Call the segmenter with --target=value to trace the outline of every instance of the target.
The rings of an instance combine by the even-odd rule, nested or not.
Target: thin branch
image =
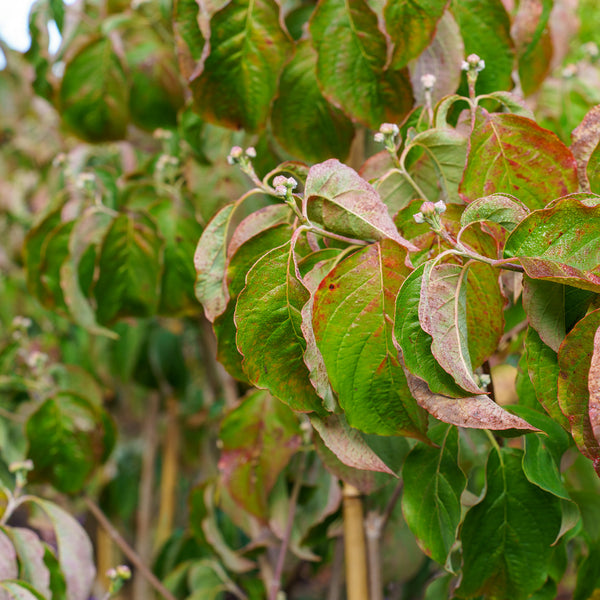
[[[290,499],[286,525],[277,560],[274,573],[270,585],[270,589],[269,600],[277,600],[281,585],[281,580],[286,556],[290,542],[296,511],[298,498],[304,473],[306,468],[307,456],[306,452],[302,453],[301,463],[296,475]]]
[[[176,600],[175,596],[170,592],[150,570],[144,563],[136,552],[131,547],[112,524],[97,504],[88,496],[84,496],[84,501],[87,507],[107,533],[121,550],[125,556],[137,570],[164,599],[169,600]]]
[[[404,481],[400,480],[397,485],[389,499],[387,504],[382,514],[381,529],[380,536],[386,528],[394,509],[396,504],[402,493],[403,489],[403,482]]]

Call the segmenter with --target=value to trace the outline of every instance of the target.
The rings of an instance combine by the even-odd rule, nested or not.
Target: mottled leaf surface
[[[444,425],[439,425],[429,431],[429,437],[438,444],[438,448],[417,443],[405,460],[403,471],[404,489],[402,499],[402,510],[407,523],[415,535],[423,551],[440,564],[444,565],[455,540],[461,517],[461,495],[466,485],[466,477],[458,465],[458,432],[456,428]]]
[[[518,259],[529,276],[535,279],[544,279],[596,292],[600,291],[600,229],[597,224],[600,220],[600,206],[593,197],[589,203],[584,197],[577,196],[560,199],[547,208],[535,211],[522,221],[506,240],[504,256]]]
[[[591,190],[591,182],[588,178],[588,167],[593,154],[600,143],[600,104],[591,108],[584,118],[580,125],[572,132],[572,139],[571,150],[576,159],[578,172],[579,182],[582,191],[593,191],[597,193],[597,189]],[[592,170],[595,164],[592,162]]]
[[[239,406],[227,414],[222,423],[219,437],[223,444],[219,467],[223,480],[233,498],[246,510],[262,520],[267,520],[268,496],[280,472],[286,465],[301,443],[300,429],[296,418],[290,409],[265,391],[255,391],[244,398]]]
[[[273,0],[232,0],[213,15],[210,21],[210,50],[190,80],[196,108],[205,120],[230,128],[241,128],[254,132],[264,128],[269,112],[271,103],[276,93],[278,79],[287,55],[292,46],[286,32],[281,27],[279,5]]]
[[[431,391],[451,397],[457,397],[469,395],[456,384],[451,376],[442,368],[433,355],[431,349],[432,337],[422,329],[418,316],[419,305],[423,275],[426,264],[422,264],[407,277],[402,284],[396,300],[396,309],[394,323],[394,342],[401,351],[401,359],[408,370],[414,375],[426,381]]]
[[[375,189],[363,179],[352,169],[342,164],[335,158],[311,167],[306,182],[304,196],[304,208],[310,219],[323,224],[330,231],[361,239],[379,240],[389,238],[412,250],[417,249],[406,240],[400,236],[385,206]]]
[[[600,326],[594,336],[593,349],[588,379],[589,401],[589,406],[588,410],[590,421],[594,436],[600,445]]]
[[[552,199],[577,191],[578,185],[576,163],[571,151],[562,143],[554,133],[544,129],[528,118],[512,114],[489,113],[482,111],[471,136],[468,159],[460,189],[461,195],[468,202],[497,193],[511,193],[530,209],[534,210],[542,207]]]
[[[358,251],[340,263],[321,283],[314,297],[313,326],[318,346],[321,351],[332,386],[336,392],[349,424],[365,432],[383,435],[408,435],[422,438],[426,425],[425,413],[419,408],[410,394],[392,339],[393,322],[396,294],[409,270],[404,266],[405,252],[395,241],[385,240]]]
[[[16,579],[18,575],[18,566],[16,552],[14,547],[10,539],[6,534],[4,530],[0,528],[0,580],[5,579]]]
[[[460,599],[482,595],[523,600],[545,583],[550,566],[551,546],[560,528],[561,514],[559,499],[528,481],[522,469],[522,452],[508,448],[503,448],[498,452],[494,450],[489,455],[486,471],[487,488],[483,500],[468,511],[461,529],[461,537],[463,553],[463,578],[456,594]]]
[[[510,413],[501,407],[488,396],[482,394],[463,398],[454,398],[431,392],[426,382],[414,376],[407,372],[406,377],[412,395],[422,408],[441,421],[461,427],[482,429],[501,430],[513,429],[522,430],[530,430],[535,429],[524,420]]]
[[[419,321],[423,330],[432,337],[431,351],[443,369],[453,377],[457,385],[469,392],[477,394],[485,393],[475,381],[469,352],[467,332],[467,267],[451,264],[436,264],[428,263],[423,273],[419,306]]]

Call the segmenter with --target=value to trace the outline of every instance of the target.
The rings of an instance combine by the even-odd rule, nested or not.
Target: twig
[[[329,586],[327,600],[341,600],[341,595],[343,579],[344,553],[344,543],[342,535],[336,538],[331,570],[331,575],[329,581]]]
[[[160,406],[160,394],[157,392],[150,394],[148,410],[144,423],[142,436],[145,443],[144,452],[142,458],[141,476],[140,480],[138,510],[136,516],[136,533],[135,550],[145,564],[150,563],[152,551],[151,526],[153,518],[153,496],[155,479],[154,473],[158,443],[158,421]],[[145,579],[135,577],[133,585],[133,600],[148,600],[148,585]]]
[[[270,587],[269,600],[276,600],[280,589],[284,565],[287,552],[290,542],[296,511],[298,498],[306,465],[307,457],[307,453],[302,453],[301,463],[296,475],[290,499],[286,525],[278,555],[274,573],[270,583]]]
[[[135,568],[150,584],[161,596],[167,600],[176,600],[175,596],[171,593],[149,569],[144,563],[136,552],[131,547],[112,524],[97,504],[88,496],[84,496],[84,502],[96,519]]]

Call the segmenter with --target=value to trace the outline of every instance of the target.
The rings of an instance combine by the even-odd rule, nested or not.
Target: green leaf
[[[407,369],[414,375],[426,381],[431,391],[449,396],[457,397],[469,395],[457,385],[449,374],[442,368],[433,355],[431,349],[432,337],[422,329],[418,317],[419,303],[421,296],[421,288],[425,264],[422,264],[405,279],[401,287],[396,300],[396,309],[394,323],[394,343],[402,353],[402,359]]]
[[[453,129],[430,129],[415,136],[410,142],[410,147],[422,149],[435,168],[440,190],[439,199],[449,202],[462,203],[458,192],[459,184],[462,178],[467,154],[467,141],[465,137]]]
[[[50,481],[60,491],[71,493],[81,490],[87,479],[105,453],[105,430],[101,410],[85,399],[69,392],[59,392],[52,397],[45,400],[27,421],[26,430],[29,441],[29,456],[34,462],[36,475]]]
[[[45,294],[39,299],[44,306],[63,314],[67,311],[63,292],[60,285],[60,271],[62,266],[68,255],[68,247],[70,235],[75,225],[75,221],[70,221],[59,224],[51,231],[44,243],[42,247],[42,261],[40,265],[41,276],[41,280]]]
[[[473,201],[468,204],[461,216],[461,226],[464,227],[472,223],[480,221],[490,221],[499,225],[510,232],[529,214],[529,210],[516,198],[508,194],[493,194]]]
[[[411,394],[422,408],[441,421],[461,427],[482,429],[501,430],[515,429],[525,431],[535,429],[524,420],[508,412],[486,395],[471,396],[463,398],[455,398],[433,393],[429,388],[426,382],[406,371],[406,377]]]
[[[58,551],[59,563],[67,585],[67,600],[88,600],[96,573],[92,545],[85,531],[75,518],[53,503],[39,498],[32,497],[29,501],[39,506],[49,518],[54,530]]]
[[[254,133],[264,128],[269,112],[271,103],[276,93],[279,76],[291,47],[290,39],[281,27],[279,5],[273,0],[233,0],[211,17],[210,24],[210,51],[190,80],[196,108],[205,120],[234,129],[242,128]]]
[[[577,581],[573,596],[573,600],[586,600],[593,599],[597,593],[596,591],[600,586],[600,545],[596,543],[589,548],[588,554],[579,566],[577,574]]]
[[[514,65],[514,49],[510,34],[510,19],[501,0],[452,0],[451,5],[452,12],[459,26],[464,43],[465,56],[475,53],[485,61],[486,68],[479,74],[477,82],[477,92],[481,94],[501,90],[511,89],[513,85],[511,76]]]
[[[532,279],[525,275],[523,281],[523,304],[529,323],[537,332],[544,343],[557,352],[567,332],[580,318],[584,317],[588,307],[594,295],[593,292],[575,288],[550,281]]]
[[[182,74],[187,80],[191,76],[197,63],[201,60],[205,42],[204,37],[200,29],[198,20],[200,8],[196,0],[175,0],[173,8],[173,28],[175,33],[177,54],[180,68]]]
[[[258,260],[246,275],[246,285],[239,295],[235,311],[235,322],[237,329],[237,343],[239,351],[244,355],[242,366],[250,381],[258,387],[270,389],[271,393],[295,410],[307,412],[321,409],[321,402],[310,382],[308,370],[303,360],[306,342],[301,332],[301,309],[311,296],[296,276],[291,242],[272,250]]]
[[[122,42],[130,86],[129,107],[131,119],[136,125],[149,131],[162,127],[175,127],[177,123],[177,113],[184,103],[184,94],[171,41],[165,42],[149,20],[135,14],[125,18],[119,17],[120,22],[118,30]]]
[[[161,235],[165,241],[164,256],[164,271],[162,276],[160,298],[158,308],[159,314],[171,317],[197,313],[199,308],[197,300],[194,294],[195,274],[193,259],[198,239],[202,232],[202,228],[196,219],[190,206],[185,209],[174,210],[172,201],[168,200],[157,204],[150,208],[148,212],[155,220]]]
[[[219,437],[222,443],[222,451],[219,463],[219,468],[224,482],[233,498],[246,510],[262,520],[267,520],[268,496],[279,474],[299,447],[301,443],[301,432],[296,418],[289,408],[274,398],[267,391],[255,391],[244,398],[239,406],[227,414],[222,423]]]
[[[517,259],[531,278],[548,280],[595,292],[600,292],[600,231],[596,224],[600,218],[600,203],[596,197],[577,196],[562,198],[543,209],[534,211],[515,228],[505,243],[504,256]]]
[[[69,256],[62,264],[60,268],[60,282],[64,295],[65,302],[72,316],[77,323],[97,335],[104,335],[111,338],[117,337],[113,331],[98,325],[93,307],[85,296],[81,286],[79,275],[79,268],[83,257],[88,248],[99,245],[113,220],[113,216],[104,209],[91,207],[77,220],[69,238]]]
[[[558,355],[559,374],[558,385],[558,399],[561,410],[567,417],[570,423],[573,439],[582,453],[593,461],[595,469],[600,471],[600,445],[594,434],[594,428],[597,424],[591,422],[589,408],[590,392],[588,388],[588,380],[594,348],[594,341],[596,333],[600,325],[600,309],[588,313],[586,317],[579,321],[566,337],[560,348]]]
[[[214,320],[213,325],[217,340],[217,358],[232,376],[242,381],[248,381],[242,367],[242,356],[238,350],[236,342],[236,329],[234,319],[237,297],[244,287],[246,275],[250,269],[260,258],[271,250],[286,243],[291,237],[291,228],[286,224],[280,224],[265,229],[241,244],[235,251],[230,247],[232,254],[228,260],[226,276],[229,299],[225,311]],[[257,217],[261,211],[257,211],[252,215]]]
[[[453,377],[457,385],[469,392],[477,394],[485,393],[475,381],[469,351],[467,332],[467,277],[468,267],[451,264],[434,264],[430,261],[424,269],[419,306],[419,321],[423,330],[432,337],[431,349],[434,356],[442,368]]]
[[[318,4],[310,22],[310,31],[313,45],[317,52],[317,76],[325,97],[354,119],[373,129],[377,129],[383,121],[398,122],[413,107],[412,91],[406,70],[385,69],[387,62],[387,47],[385,35],[379,26],[377,17],[365,0],[323,0]]]
[[[41,267],[44,257],[43,251],[46,241],[51,233],[61,222],[61,206],[47,214],[30,229],[25,239],[24,246],[24,260],[26,268],[26,275],[27,287],[31,294],[41,301],[45,296],[46,292],[42,282],[42,274]]]
[[[297,45],[293,58],[286,64],[280,79],[278,96],[273,105],[271,123],[274,135],[283,148],[295,156],[312,163],[322,161],[332,157],[347,158],[354,133],[354,128],[351,121],[337,108],[328,102],[320,91],[316,77],[316,65],[317,55],[306,39]]]
[[[164,243],[159,236],[159,231],[154,221],[144,214],[134,212],[119,215],[111,224],[104,239],[98,260],[99,274],[94,290],[94,294],[97,304],[97,317],[99,322],[108,323],[120,318],[131,316],[138,318],[155,314],[157,309],[160,296],[160,283],[163,269]]]
[[[129,116],[129,87],[124,70],[108,38],[94,39],[80,49],[66,65],[60,88],[59,97],[60,114],[68,126],[79,136],[88,142],[97,142],[121,139],[125,137]]]
[[[528,481],[521,467],[522,452],[504,447],[500,452],[492,451],[488,459],[486,472],[487,488],[483,500],[468,511],[461,529],[461,537],[463,553],[463,578],[456,594],[460,598],[468,598],[482,594],[490,597],[524,599],[544,584],[547,578],[552,551],[551,547],[561,526],[560,500]]]
[[[400,236],[386,208],[375,189],[363,179],[352,169],[342,164],[337,159],[331,159],[310,168],[305,187],[303,209],[312,221],[323,224],[327,230],[360,239],[375,240],[391,239],[411,250],[418,250],[412,244]]]
[[[393,44],[392,66],[397,69],[406,66],[410,60],[419,56],[429,44],[436,30],[437,25],[443,14],[448,0],[401,0],[387,3],[384,10],[385,24]]]
[[[404,489],[402,499],[402,510],[407,523],[415,535],[423,551],[440,564],[444,565],[456,539],[457,529],[461,519],[461,495],[466,486],[466,478],[457,463],[458,457],[458,432],[456,428],[444,425],[439,425],[429,431],[429,437],[440,446],[433,447],[422,444],[416,444],[405,460],[403,470]]]
[[[589,401],[589,405],[588,412],[595,439],[600,445],[600,326],[594,336],[593,348],[588,379]]]
[[[412,399],[392,341],[393,320],[396,295],[408,270],[404,263],[405,251],[393,240],[384,240],[356,252],[344,260],[323,279],[315,295],[313,313],[313,326],[317,343],[322,354],[333,389],[337,392],[340,404],[350,425],[367,433],[382,435],[408,435],[422,439],[427,423],[425,414]]]
[[[515,196],[531,210],[542,208],[549,200],[577,191],[578,185],[575,159],[569,149],[551,132],[542,128],[530,119],[512,114],[488,113],[483,110],[471,135],[468,159],[460,189],[461,196],[468,202],[496,193],[507,193]],[[539,177],[539,173],[545,173],[545,177]]]
[[[557,353],[543,342],[536,331],[530,327],[527,332],[525,343],[527,362],[527,370],[538,401],[549,415],[566,430],[570,430],[569,421],[560,409],[558,398],[558,384],[559,370]]]

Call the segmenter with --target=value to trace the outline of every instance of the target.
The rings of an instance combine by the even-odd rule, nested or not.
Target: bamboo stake
[[[369,600],[367,559],[363,519],[363,507],[359,491],[352,485],[345,483],[343,493],[344,536],[345,550],[346,572],[347,600]]]

